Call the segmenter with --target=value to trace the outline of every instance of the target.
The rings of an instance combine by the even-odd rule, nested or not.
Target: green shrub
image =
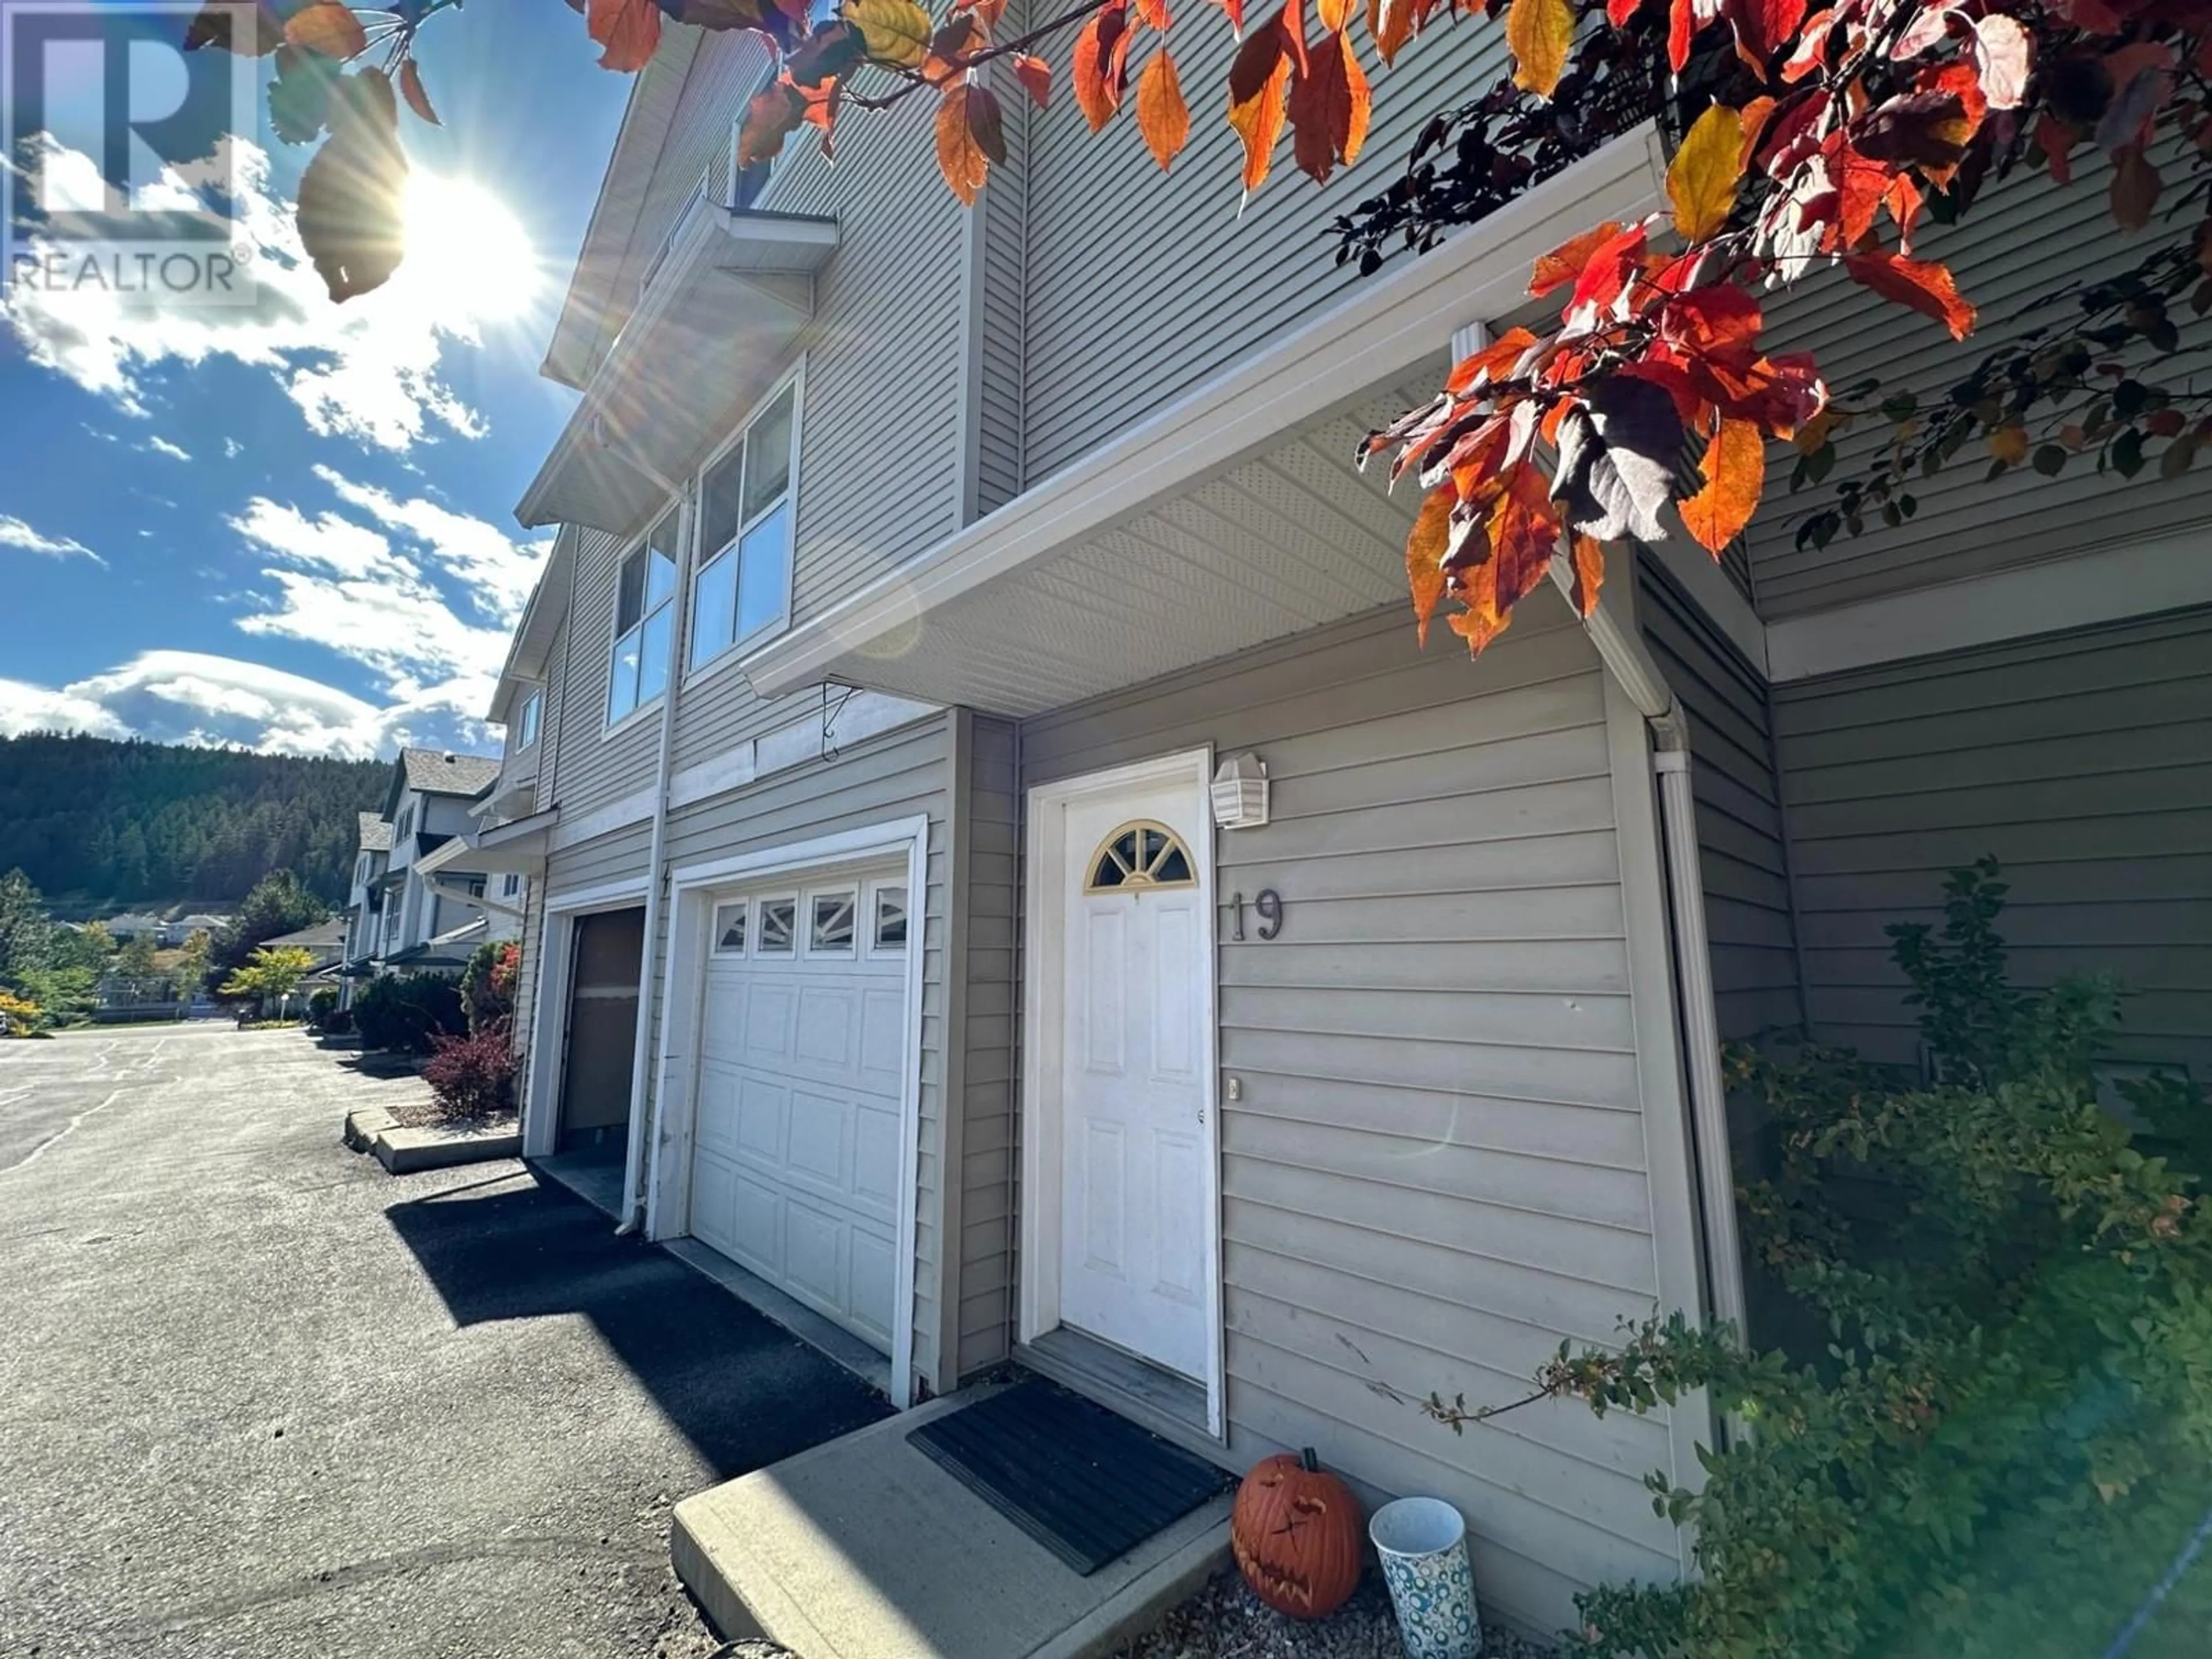
[[[513,1000],[520,955],[519,940],[489,941],[475,949],[459,977],[459,991],[471,1033],[510,1022],[514,1011]]]
[[[370,981],[355,1000],[354,1021],[367,1048],[426,1054],[432,1052],[434,1034],[461,1035],[466,1024],[459,994],[452,979],[428,973],[385,975]]]
[[[1571,1651],[1619,1659],[2066,1659],[2105,1651],[2201,1520],[2212,1494],[2212,1224],[2195,1175],[2178,1172],[2099,1104],[2092,1061],[2119,1013],[2116,984],[2088,978],[2031,993],[2011,984],[1996,925],[2006,889],[1990,861],[1950,878],[1943,927],[1890,929],[1931,1060],[1927,1080],[1903,1079],[1843,1051],[1806,1046],[1778,1055],[1730,1051],[1731,1079],[1764,1108],[1771,1176],[1740,1191],[1747,1256],[1785,1299],[1775,1328],[1821,1332],[1808,1352],[1746,1353],[1728,1334],[1693,1331],[1678,1316],[1632,1328],[1620,1349],[1561,1352],[1537,1378],[1541,1394],[1641,1413],[1700,1387],[1747,1433],[1705,1455],[1701,1489],[1650,1477],[1656,1510],[1694,1532],[1698,1574],[1686,1586],[1613,1585],[1583,1597]],[[2171,1144],[2204,1146],[2205,1104],[2195,1091],[2170,1079],[2138,1088],[2136,1113]],[[2136,1659],[2197,1653],[2212,1613],[2212,1574],[2200,1571],[2160,1616],[2172,1634],[2141,1642]],[[1455,1426],[1483,1416],[1431,1399],[1423,1407]]]
[[[323,987],[311,993],[307,1003],[307,1022],[311,1029],[321,1030],[328,1029],[327,1022],[337,1011],[338,994],[335,988]]]

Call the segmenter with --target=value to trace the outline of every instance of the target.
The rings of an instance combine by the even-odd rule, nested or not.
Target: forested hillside
[[[78,736],[32,735],[0,740],[0,871],[19,866],[52,898],[112,904],[191,900],[204,902],[240,900],[261,877],[273,870],[293,870],[313,892],[334,903],[343,900],[357,842],[356,811],[381,806],[391,763],[295,757]]]

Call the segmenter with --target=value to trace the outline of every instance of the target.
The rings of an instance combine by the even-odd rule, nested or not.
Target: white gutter
[[[1659,793],[1670,927],[1690,1097],[1692,1133],[1713,1316],[1735,1327],[1740,1339],[1747,1334],[1747,1308],[1735,1211],[1724,1081],[1720,1064],[1717,1011],[1711,975],[1686,724],[1663,675],[1639,635],[1623,625],[1615,607],[1601,604],[1582,621],[1602,661],[1648,723],[1655,747],[1652,761]],[[1554,582],[1572,603],[1572,559],[1563,552],[1554,556],[1550,570]]]
[[[623,1179],[623,1217],[616,1231],[620,1237],[641,1231],[644,1224],[647,1102],[655,950],[665,884],[665,850],[671,798],[670,784],[676,710],[687,654],[689,581],[692,572],[691,544],[694,529],[690,494],[649,471],[646,475],[665,486],[678,503],[680,556],[672,604],[668,683],[664,693],[653,788],[653,804],[648,851],[647,878]]]

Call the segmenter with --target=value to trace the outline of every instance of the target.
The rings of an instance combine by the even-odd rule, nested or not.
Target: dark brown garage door
[[[597,1146],[620,1147],[624,1140],[639,1007],[638,987],[643,946],[644,910],[639,908],[586,915],[576,920],[558,1150],[565,1152]]]

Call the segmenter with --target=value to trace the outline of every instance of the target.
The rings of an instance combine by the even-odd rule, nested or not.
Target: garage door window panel
[[[908,938],[908,896],[905,884],[879,884],[872,888],[870,955],[903,955],[907,949]]]
[[[714,952],[718,956],[743,956],[745,951],[750,908],[744,901],[716,906],[713,925]]]
[[[763,957],[789,957],[794,953],[796,933],[797,900],[794,896],[762,899],[758,903],[755,934],[755,951]]]
[[[811,918],[808,950],[810,955],[848,958],[854,954],[859,893],[850,889],[816,892],[811,896],[810,908]]]

